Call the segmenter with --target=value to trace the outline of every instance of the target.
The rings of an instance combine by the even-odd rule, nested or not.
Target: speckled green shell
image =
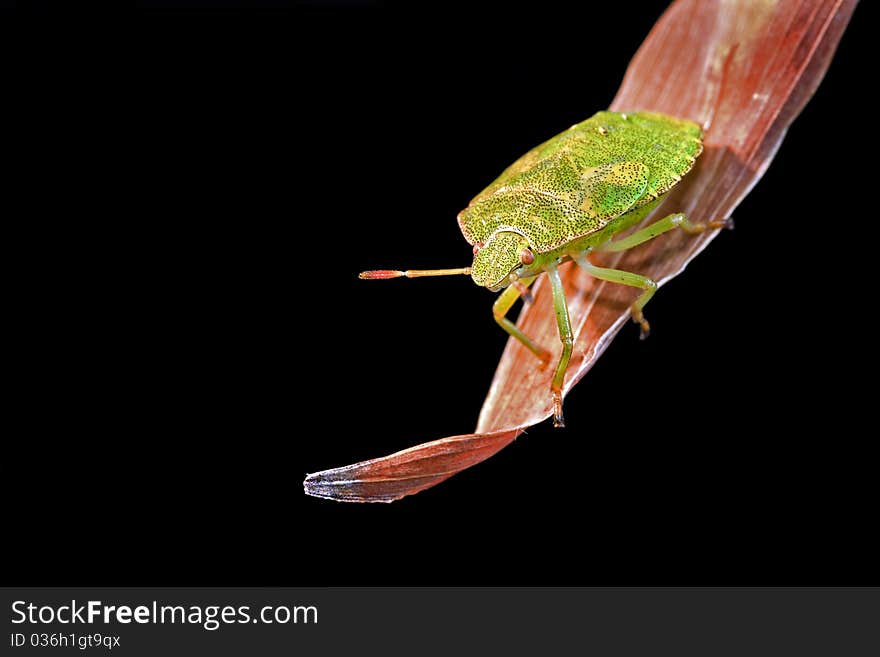
[[[615,219],[652,201],[669,190],[689,171],[702,150],[701,129],[696,123],[656,113],[622,113],[603,111],[534,148],[511,165],[458,215],[458,223],[469,244],[483,244],[503,230],[523,236],[536,253],[546,253],[603,228]]]

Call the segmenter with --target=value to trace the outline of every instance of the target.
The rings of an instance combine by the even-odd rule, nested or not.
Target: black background
[[[26,112],[17,132],[29,139],[21,222],[28,230],[15,290],[23,292],[25,334],[11,351],[25,360],[9,402],[25,419],[10,431],[4,467],[9,577],[16,584],[306,585],[383,584],[877,584],[867,532],[876,519],[871,407],[875,324],[867,318],[873,298],[869,169],[854,163],[867,147],[862,89],[868,28],[858,11],[821,88],[795,124],[766,175],[736,212],[736,231],[724,233],[649,305],[653,336],[641,344],[629,325],[566,401],[567,430],[538,425],[494,458],[428,491],[393,505],[343,505],[302,495],[304,474],[385,454],[428,440],[471,431],[506,338],[490,318],[492,296],[464,278],[368,283],[355,279],[360,269],[464,266],[472,256],[455,223],[455,214],[508,163],[530,147],[609,104],[636,49],[666,4],[585,4],[581,11],[542,3],[526,11],[364,6],[304,7],[279,11],[141,11],[123,26],[91,21],[15,28],[38,39],[20,79]]]

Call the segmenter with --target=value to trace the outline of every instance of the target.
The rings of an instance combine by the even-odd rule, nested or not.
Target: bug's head
[[[535,257],[526,238],[519,234],[509,231],[499,231],[494,234],[482,245],[475,245],[473,264],[471,268],[471,276],[474,282],[493,291],[497,291],[506,286],[510,279],[510,275],[520,269],[533,263]]]
[[[478,243],[473,247],[474,258],[472,267],[449,269],[415,270],[370,270],[359,273],[360,279],[377,280],[403,277],[410,278],[433,276],[462,275],[470,275],[477,284],[495,292],[516,281],[517,276],[510,276],[526,271],[535,261],[535,253],[530,249],[528,239],[512,231],[502,230],[493,234],[484,244]]]

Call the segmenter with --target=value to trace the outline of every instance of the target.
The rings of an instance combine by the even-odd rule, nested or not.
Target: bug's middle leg
[[[631,306],[632,320],[640,325],[640,339],[646,338],[650,332],[650,326],[643,313],[643,308],[655,293],[658,287],[656,281],[649,277],[621,270],[599,267],[592,264],[585,254],[574,258],[579,266],[590,275],[598,279],[639,288],[644,291]]]

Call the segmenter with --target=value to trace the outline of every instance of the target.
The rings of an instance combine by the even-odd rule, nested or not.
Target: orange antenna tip
[[[377,280],[394,278],[406,276],[406,272],[395,270],[371,270],[362,272],[359,274],[359,278],[363,280]]]

